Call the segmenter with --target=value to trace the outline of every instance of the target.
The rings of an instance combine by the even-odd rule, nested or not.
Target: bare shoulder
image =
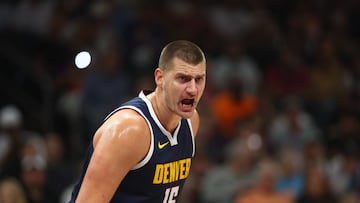
[[[200,118],[197,110],[195,110],[193,116],[189,119],[191,120],[192,128],[194,135],[195,137],[197,133],[199,128],[200,122]]]
[[[107,153],[109,157],[113,157],[113,160],[118,159],[122,162],[127,161],[128,164],[132,163],[130,167],[135,165],[145,157],[149,149],[151,142],[150,130],[146,121],[139,113],[134,110],[130,109],[123,109],[118,111],[109,117],[98,130],[95,134],[93,142],[94,150],[95,154],[103,156]]]
[[[147,123],[145,119],[139,113],[134,110],[130,109],[122,109],[109,117],[96,132],[94,138],[94,148],[98,144],[99,140],[110,140],[116,142],[121,140],[124,144],[124,142],[128,144],[135,143],[139,147],[143,143],[147,145],[146,143],[150,143],[150,131]]]

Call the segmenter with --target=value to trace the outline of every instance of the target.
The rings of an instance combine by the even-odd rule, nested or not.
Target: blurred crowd
[[[192,172],[182,193],[180,203],[355,203],[360,201],[360,2],[356,0],[187,0],[75,0],[69,1],[47,0],[3,0],[0,4],[0,89],[2,97],[0,101],[0,203],[63,203],[68,201],[69,194],[76,179],[90,138],[107,114],[118,105],[137,94],[141,89],[154,89],[153,74],[161,49],[167,42],[177,39],[185,39],[195,42],[205,51],[207,59],[207,86],[198,110],[202,120],[196,143],[196,155],[192,165]],[[75,68],[74,59],[77,52],[88,50],[92,57],[90,66],[82,70]]]

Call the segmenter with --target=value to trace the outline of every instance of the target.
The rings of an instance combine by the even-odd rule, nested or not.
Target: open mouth
[[[182,106],[186,108],[190,108],[194,105],[195,99],[183,99],[181,102]]]

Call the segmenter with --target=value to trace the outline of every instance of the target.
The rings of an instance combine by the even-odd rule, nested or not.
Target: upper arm
[[[150,131],[145,129],[149,129],[144,118],[134,111],[129,109],[124,109],[113,115],[99,128],[94,137],[94,150],[81,187],[78,195],[77,202],[109,202],[114,194],[119,185],[128,172],[139,162],[143,159],[148,152],[151,140]]]

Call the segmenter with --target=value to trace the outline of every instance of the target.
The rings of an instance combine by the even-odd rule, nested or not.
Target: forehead
[[[169,71],[173,73],[174,74],[178,74],[195,75],[205,75],[206,71],[206,65],[205,61],[203,61],[200,63],[195,65],[191,64],[188,63],[176,57],[176,58],[173,59],[172,63],[172,67]]]

